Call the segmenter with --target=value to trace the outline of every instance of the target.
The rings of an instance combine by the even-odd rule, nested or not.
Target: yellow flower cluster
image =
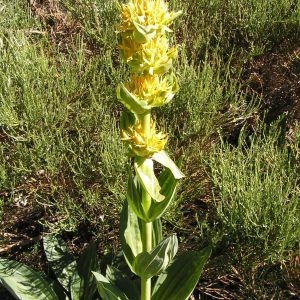
[[[172,66],[172,62],[177,53],[176,47],[169,48],[169,43],[167,38],[165,35],[161,35],[144,43],[138,43],[131,37],[123,39],[119,46],[122,56],[130,66],[133,73],[139,73],[143,72],[151,74],[163,74],[167,72]]]
[[[125,86],[133,95],[135,97],[141,101],[146,101],[147,105],[153,107],[158,107],[163,105],[169,102],[174,96],[178,89],[177,79],[173,76],[164,76],[152,75],[147,74],[145,75],[133,75],[128,83],[125,84]]]
[[[140,114],[150,113],[151,108],[161,106],[171,101],[178,89],[178,84],[175,75],[170,72],[173,60],[177,53],[176,47],[170,48],[168,39],[166,33],[172,31],[169,27],[172,22],[182,12],[169,12],[168,5],[164,0],[130,0],[129,2],[120,5],[121,17],[121,21],[118,27],[119,41],[118,47],[124,60],[128,63],[132,75],[126,84],[120,84],[117,90],[117,96],[120,102],[135,115]],[[155,132],[155,125],[152,121],[150,133],[146,137],[144,132],[150,132],[143,127],[138,120],[133,126],[122,130],[122,137],[124,141],[128,142],[130,148],[135,155],[140,156],[150,156],[162,150],[166,142],[166,135]]]
[[[131,154],[143,157],[149,157],[163,149],[167,141],[167,135],[161,132],[156,133],[155,122],[151,121],[150,133],[146,137],[140,121],[138,121],[133,126],[129,127],[125,130],[121,130],[122,140],[128,144]]]
[[[163,0],[132,0],[125,4],[121,4],[121,17],[122,21],[118,29],[122,32],[131,31],[135,31],[135,23],[139,24],[143,26],[148,27],[148,30],[158,30],[165,31],[163,30],[171,31],[168,26],[181,12],[169,12],[167,3]]]

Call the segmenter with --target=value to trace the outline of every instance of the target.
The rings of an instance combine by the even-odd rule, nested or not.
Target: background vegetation
[[[300,2],[292,0],[267,1],[263,0],[172,0],[169,5],[176,10],[183,9],[183,15],[175,24],[176,42],[180,44],[176,68],[181,90],[171,104],[155,113],[170,134],[168,148],[176,159],[183,158],[186,177],[180,188],[176,201],[163,221],[166,229],[175,230],[181,240],[181,248],[198,249],[208,244],[213,244],[214,252],[194,296],[210,299],[300,299],[300,221],[300,189],[299,185],[300,133]],[[81,253],[89,239],[94,239],[99,245],[99,257],[108,251],[118,251],[118,222],[120,206],[124,198],[126,182],[126,150],[120,142],[118,124],[120,108],[115,96],[115,87],[126,75],[127,70],[119,58],[114,27],[119,18],[116,1],[98,0],[14,0],[10,1],[0,0],[0,254],[5,257],[13,257],[45,270],[40,244],[41,234],[49,232],[61,233],[75,254]]]

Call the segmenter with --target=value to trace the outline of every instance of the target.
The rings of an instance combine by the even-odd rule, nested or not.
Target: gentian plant
[[[129,175],[126,200],[121,213],[121,222],[120,230],[123,254],[130,269],[136,276],[140,278],[138,287],[129,284],[130,279],[124,275],[117,280],[115,276],[94,273],[98,284],[99,293],[104,300],[114,299],[145,300],[181,300],[188,299],[199,279],[203,266],[210,254],[210,247],[198,252],[191,252],[175,257],[178,249],[178,242],[175,234],[163,239],[162,234],[161,217],[170,204],[175,194],[176,187],[183,174],[164,149],[169,135],[157,131],[156,123],[151,114],[153,108],[163,106],[172,100],[179,88],[177,80],[172,68],[173,61],[177,54],[177,47],[170,47],[168,36],[172,32],[170,26],[175,18],[179,16],[181,12],[170,12],[167,3],[162,0],[132,0],[125,4],[120,4],[121,21],[117,28],[119,42],[118,46],[122,57],[129,67],[130,77],[127,82],[120,84],[117,88],[117,98],[124,105],[125,109],[122,113],[120,123],[122,140],[127,144],[132,163],[128,170]],[[163,169],[159,174],[154,170]],[[159,168],[154,167],[155,163]]]

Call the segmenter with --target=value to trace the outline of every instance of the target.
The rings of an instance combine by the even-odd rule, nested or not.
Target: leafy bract
[[[152,222],[161,216],[167,208],[171,202],[174,196],[176,191],[177,181],[174,177],[170,169],[165,169],[160,175],[158,179],[159,185],[161,188],[160,192],[165,198],[164,200],[159,202],[152,200],[151,205],[148,211],[145,211],[142,202],[142,188],[136,176],[135,179],[130,171],[129,175],[127,191],[127,200],[130,207],[137,216],[142,220],[148,222]]]
[[[151,197],[154,201],[160,202],[164,200],[165,198],[160,192],[161,187],[154,173],[153,164],[153,160],[149,158],[136,157],[135,159],[134,166],[136,173],[140,183],[141,183],[143,187]]]
[[[167,168],[171,171],[175,179],[180,179],[184,177],[184,175],[173,161],[169,156],[166,151],[162,150],[162,151],[155,153],[152,157],[152,159],[156,161]]]
[[[131,93],[128,90],[123,84],[118,85],[118,86],[116,90],[117,95],[117,99],[130,111],[135,114],[142,114],[150,110],[151,108],[146,101],[141,100]]]

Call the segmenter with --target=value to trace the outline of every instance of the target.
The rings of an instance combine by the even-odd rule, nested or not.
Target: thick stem
[[[151,120],[151,112],[149,111],[147,112],[139,117],[143,130],[144,136],[146,137],[150,134]]]
[[[143,221],[142,224],[142,235],[143,247],[143,251],[145,251],[150,252],[152,248],[152,222],[148,222],[148,223]],[[151,300],[151,278],[149,278],[141,277],[141,300]]]
[[[148,222],[142,221],[142,235],[143,251],[151,252],[152,248],[152,222]],[[141,300],[151,300],[151,278],[149,278],[141,277]],[[140,117],[140,120],[142,125],[144,136],[147,137],[150,133],[151,120],[151,116],[150,111]],[[144,188],[142,191],[142,200],[144,209],[147,210],[150,208],[151,204],[151,197]]]

